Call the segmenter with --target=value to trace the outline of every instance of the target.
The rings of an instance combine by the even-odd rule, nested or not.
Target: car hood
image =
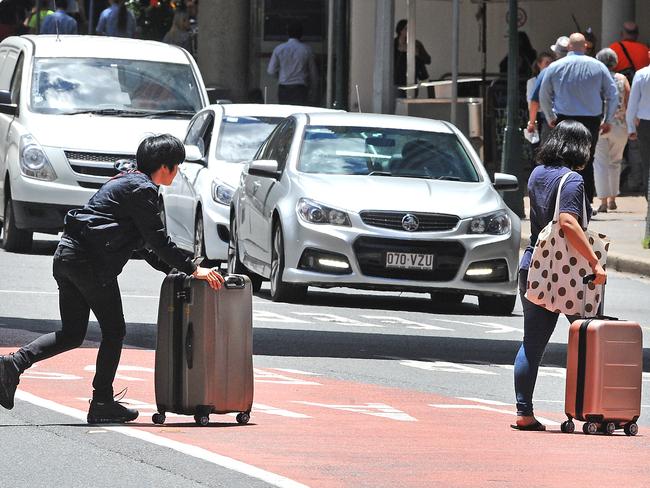
[[[209,173],[212,179],[218,179],[231,187],[235,189],[239,186],[240,178],[241,174],[245,167],[245,164],[241,163],[233,163],[222,161],[217,161],[208,168]]]
[[[169,133],[183,140],[190,119],[159,119],[101,116],[89,114],[81,114],[72,116],[59,115],[30,117],[28,130],[42,146],[55,147],[70,150],[115,153],[135,154],[139,144],[146,136],[163,133]]]
[[[357,213],[364,210],[404,211],[450,214],[465,218],[482,214],[506,207],[498,193],[489,182],[469,183],[410,178],[354,175],[309,175],[301,174],[298,180],[302,195],[323,204],[346,211]]]

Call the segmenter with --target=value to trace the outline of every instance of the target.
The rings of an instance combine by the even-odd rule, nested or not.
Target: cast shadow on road
[[[352,293],[342,293],[330,290],[326,291],[310,288],[306,297],[299,302],[300,305],[315,306],[334,308],[385,310],[404,312],[439,313],[460,316],[484,316],[475,303],[468,303],[466,298],[464,302],[459,304],[440,302],[435,302],[429,298],[427,293],[419,296],[400,296],[395,294],[381,293],[370,294]],[[256,298],[267,302],[271,302],[270,292],[265,289],[256,293]],[[512,316],[521,316],[521,313],[517,312]]]
[[[206,426],[199,426],[194,422],[167,422],[163,425],[148,423],[133,423],[95,424],[91,424],[81,421],[78,423],[53,423],[41,424],[37,423],[15,424],[0,424],[0,429],[9,428],[60,427],[70,427],[98,429],[109,427],[121,427],[150,428],[160,430],[167,428],[185,428],[194,429],[199,428],[203,429],[208,428],[225,428],[234,427],[243,428],[258,425],[252,422],[243,425],[233,422],[212,422]]]
[[[454,363],[512,365],[521,341],[451,337],[349,332],[287,329],[283,328],[254,328],[253,354],[262,356],[406,360],[445,361]],[[60,326],[58,321],[25,319],[10,317],[0,317],[0,328],[4,330],[0,336],[0,347],[16,347],[33,339],[35,335],[55,331]],[[154,350],[156,346],[156,324],[128,324],[124,347]],[[548,347],[542,363],[543,366],[566,367],[566,345],[551,343]],[[97,347],[101,337],[98,325],[93,322],[89,327],[85,347]],[[644,371],[650,372],[650,349],[644,349]]]
[[[17,254],[37,255],[48,256],[53,256],[56,250],[58,244],[58,240],[54,240],[54,237],[53,240],[34,240],[32,246],[31,250],[26,252],[16,253]],[[0,238],[0,243],[4,242]],[[1,248],[2,244],[0,244]]]

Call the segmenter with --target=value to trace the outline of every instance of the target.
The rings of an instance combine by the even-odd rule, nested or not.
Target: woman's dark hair
[[[542,165],[555,167],[564,166],[574,169],[580,169],[586,165],[590,157],[591,135],[587,128],[582,123],[572,120],[563,120],[552,129],[548,137],[539,150],[536,157],[537,163]]]
[[[533,62],[531,67],[533,76],[538,76],[540,72],[540,69],[538,65],[544,58],[548,58],[552,60],[555,59],[554,55],[551,53],[547,51],[542,51],[542,52],[538,54],[534,62]]]
[[[402,19],[397,22],[395,31],[398,36],[401,32],[407,25],[407,21],[406,19]]]
[[[122,32],[126,31],[127,27],[127,8],[125,0],[119,0],[119,8],[117,25],[118,31]]]
[[[139,171],[149,176],[163,166],[165,166],[170,170],[184,161],[185,157],[185,151],[183,143],[177,138],[169,134],[162,134],[145,138],[140,144],[137,150],[136,156],[137,166]]]

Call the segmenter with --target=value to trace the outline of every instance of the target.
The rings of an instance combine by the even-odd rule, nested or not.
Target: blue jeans
[[[514,378],[517,406],[517,416],[533,416],[533,405],[532,398],[540,364],[544,354],[546,347],[555,328],[559,315],[529,301],[525,298],[528,270],[520,269],[519,274],[519,292],[523,308],[524,322],[524,338],[515,360],[514,367]],[[566,317],[570,322],[577,317]]]

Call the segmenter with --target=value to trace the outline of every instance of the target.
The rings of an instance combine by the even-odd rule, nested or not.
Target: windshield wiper
[[[413,174],[397,174],[394,176],[409,178],[414,178],[427,179],[436,180],[457,181],[461,181],[461,178],[454,176],[433,176]]]
[[[368,176],[392,176],[392,173],[383,171],[373,171],[369,173],[368,172]]]
[[[153,111],[146,113],[145,118],[168,117],[173,116],[182,117],[186,117],[190,118],[194,116],[195,112],[188,110],[166,110],[162,111]]]
[[[139,117],[142,117],[148,115],[148,112],[121,109],[109,108],[104,109],[88,109],[69,112],[62,113],[65,115],[92,114],[98,115],[111,116]]]

